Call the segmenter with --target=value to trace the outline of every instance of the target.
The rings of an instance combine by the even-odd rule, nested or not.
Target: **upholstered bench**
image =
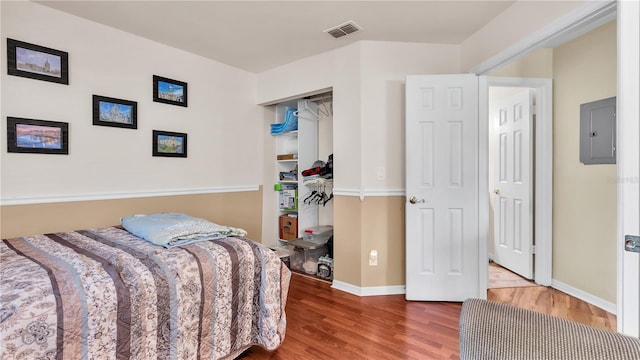
[[[630,337],[548,315],[480,299],[468,299],[463,303],[459,326],[460,332],[460,360],[563,360],[567,359],[584,360],[640,360],[640,339]]]

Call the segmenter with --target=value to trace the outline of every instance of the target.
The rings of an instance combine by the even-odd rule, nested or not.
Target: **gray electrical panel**
[[[580,160],[584,165],[597,164],[616,164],[616,97],[612,97],[605,99],[579,105],[580,107]]]

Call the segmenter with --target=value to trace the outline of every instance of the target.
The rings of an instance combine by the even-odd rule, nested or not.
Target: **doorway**
[[[552,176],[553,170],[552,97],[552,83],[550,79],[530,78],[486,77],[480,77],[480,88],[488,90],[480,93],[480,109],[482,128],[486,129],[487,150],[485,159],[482,153],[480,161],[487,169],[487,181],[484,185],[485,200],[489,211],[488,217],[495,216],[491,202],[495,200],[495,193],[490,192],[491,186],[495,184],[492,165],[491,155],[496,147],[491,144],[491,110],[492,103],[490,93],[498,94],[502,97],[519,90],[528,89],[535,94],[535,120],[531,127],[530,139],[531,143],[531,170],[530,174],[531,186],[530,200],[531,204],[531,244],[535,244],[535,256],[530,259],[535,270],[532,277],[535,283],[545,286],[550,286],[552,279],[552,248],[551,244],[552,232]],[[492,219],[487,219],[490,229],[487,244],[487,260],[492,256],[489,248],[493,242]],[[527,250],[533,251],[531,247]]]
[[[512,278],[508,272],[528,280],[534,279],[534,213],[535,205],[534,196],[535,138],[535,89],[526,87],[489,87],[489,198],[490,208],[488,252],[490,263],[489,273],[490,277],[489,287],[498,279],[505,277]]]

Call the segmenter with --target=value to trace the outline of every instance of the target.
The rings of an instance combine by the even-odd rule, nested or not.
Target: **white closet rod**
[[[332,94],[330,93],[328,94],[323,94],[308,98],[309,101],[314,101],[312,102],[331,100],[332,98]]]

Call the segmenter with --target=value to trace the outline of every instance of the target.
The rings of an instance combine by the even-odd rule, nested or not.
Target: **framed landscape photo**
[[[9,153],[31,153],[54,154],[68,154],[69,150],[68,145],[68,123],[42,120],[30,119],[11,117],[7,117],[7,141]]]
[[[97,95],[93,95],[93,125],[107,126],[124,128],[137,129],[137,102],[101,96]]]
[[[187,157],[187,133],[182,133],[165,131],[153,130],[153,147],[152,156],[171,157]]]
[[[187,89],[187,83],[162,77],[153,74],[153,101],[180,106],[187,107],[188,92]]]
[[[7,54],[8,74],[23,77],[69,85],[68,57],[68,53],[66,52],[7,38]]]

